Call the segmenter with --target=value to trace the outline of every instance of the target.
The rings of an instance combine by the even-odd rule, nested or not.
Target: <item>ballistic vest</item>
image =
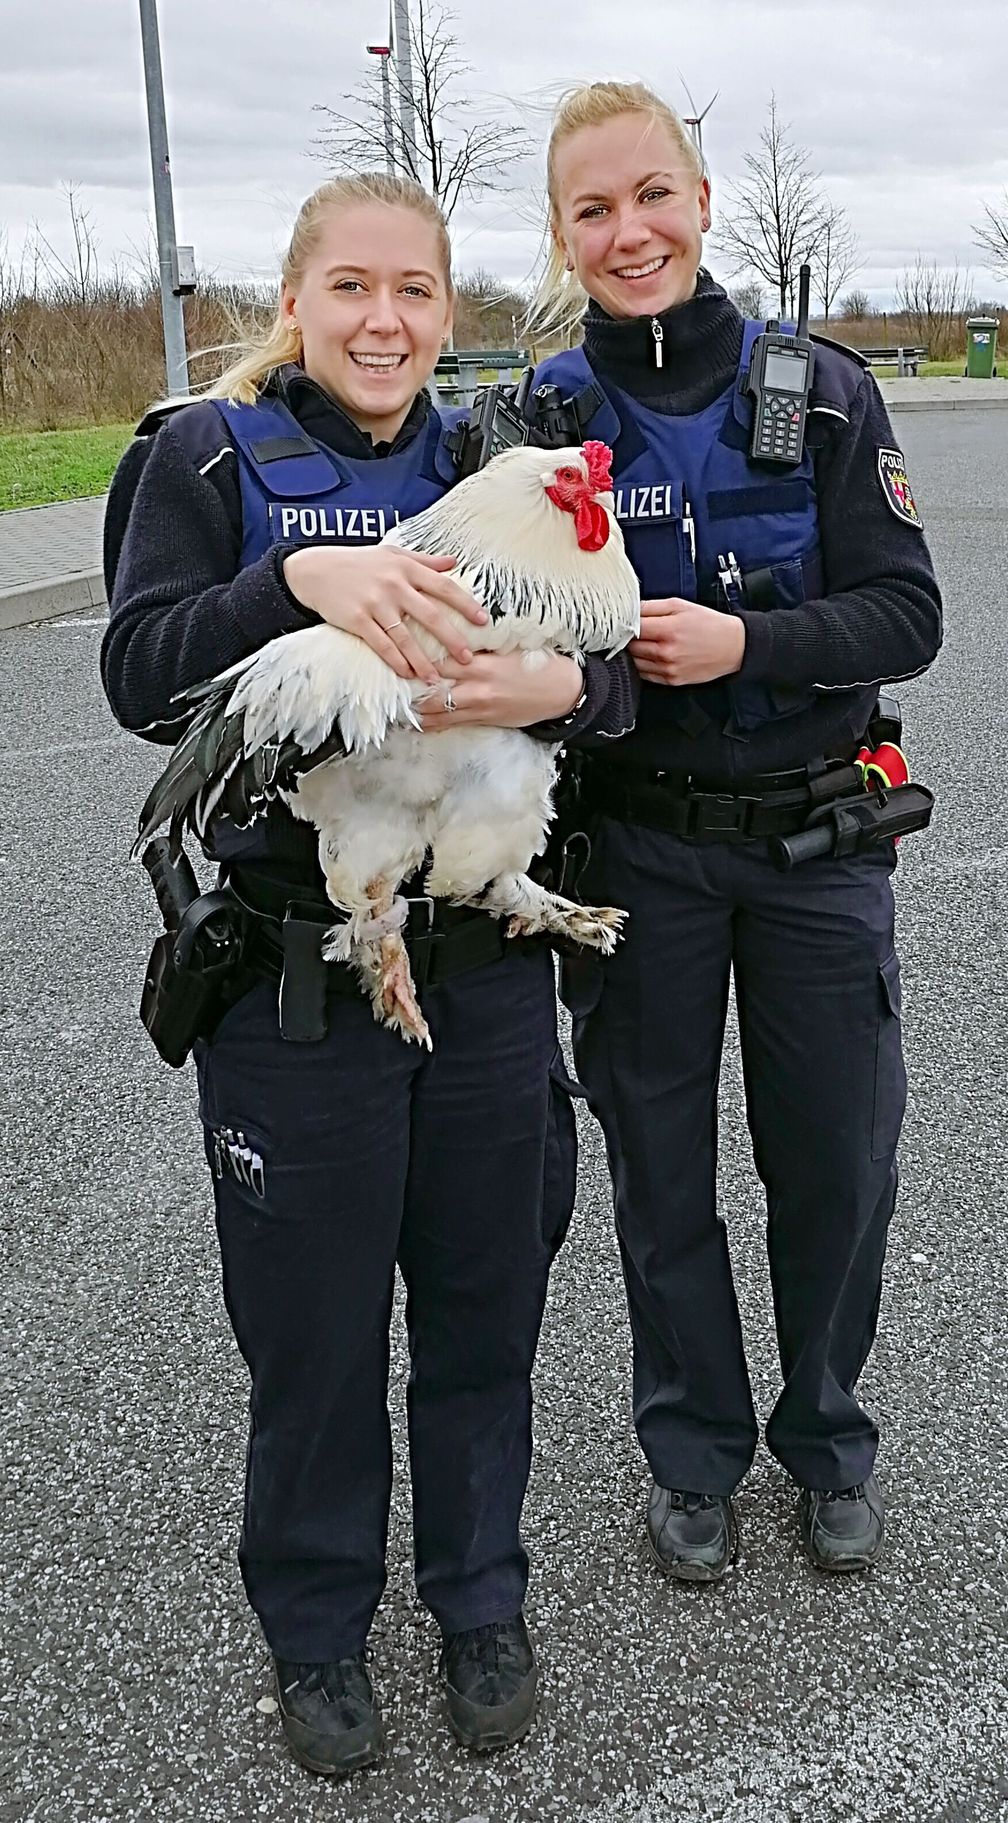
[[[264,398],[250,405],[210,399],[237,451],[243,530],[241,568],[255,562],[275,543],[354,545],[374,545],[401,519],[412,517],[438,500],[459,476],[446,439],[465,412],[432,410],[424,428],[406,447],[390,455],[356,460],[332,452],[309,436],[281,400]]]
[[[550,357],[536,369],[535,384],[551,384],[577,403],[581,434],[611,445],[616,515],[645,600],[675,595],[727,610],[743,605],[721,581],[731,555],[742,574],[744,606],[750,610],[787,609],[824,592],[812,456],[807,449],[795,467],[774,470],[748,459],[753,403],[743,389],[753,343],[765,325],[747,321],[736,382],[702,411],[674,416],[657,412],[593,372],[582,347]],[[637,726],[642,730],[671,724],[688,734],[700,734],[714,721],[730,739],[744,741],[751,730],[770,720],[804,711],[816,700],[814,692],[727,679],[692,689],[644,686]],[[847,419],[856,367],[831,347],[817,347],[811,407]]]

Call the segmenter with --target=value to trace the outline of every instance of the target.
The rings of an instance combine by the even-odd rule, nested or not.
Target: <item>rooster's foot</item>
[[[551,894],[543,896],[548,903],[536,905],[527,912],[514,914],[509,918],[506,929],[508,938],[536,935],[545,932],[566,938],[582,946],[597,950],[606,956],[613,954],[627,915],[625,911],[615,908],[584,905]]]
[[[390,1027],[399,1031],[407,1042],[414,1039],[431,1051],[433,1047],[428,1026],[418,1003],[407,951],[400,935],[384,937],[381,942],[381,973],[372,992],[372,1002],[377,1017]]]

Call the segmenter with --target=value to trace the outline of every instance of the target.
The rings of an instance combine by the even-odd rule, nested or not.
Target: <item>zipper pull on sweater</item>
[[[651,328],[655,345],[655,362],[656,368],[661,369],[663,364],[663,351],[662,347],[663,337],[663,328],[656,316],[651,319]]]

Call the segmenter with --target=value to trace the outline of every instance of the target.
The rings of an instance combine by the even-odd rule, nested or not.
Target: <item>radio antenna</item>
[[[798,317],[796,327],[796,336],[802,338],[807,338],[808,332],[809,305],[810,297],[810,265],[806,262],[799,267],[799,275]]]

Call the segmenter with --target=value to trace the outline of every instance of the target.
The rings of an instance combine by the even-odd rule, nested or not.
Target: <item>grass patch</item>
[[[0,436],[0,511],[104,494],[120,456],[132,437],[132,424],[121,424],[46,432],[28,432]]]

